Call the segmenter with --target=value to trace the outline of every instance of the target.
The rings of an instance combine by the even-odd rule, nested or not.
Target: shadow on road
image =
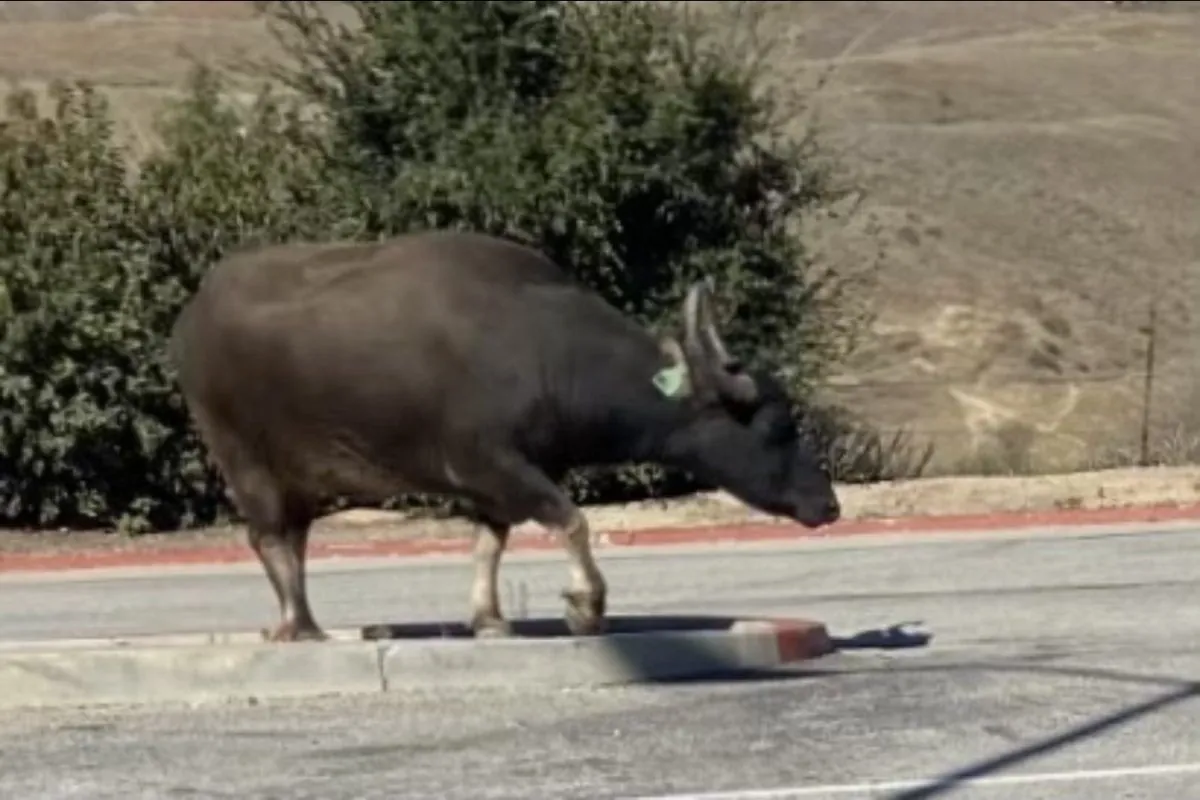
[[[614,615],[607,618],[608,631],[600,638],[608,655],[621,664],[622,672],[638,682],[655,684],[778,681],[798,680],[823,673],[805,667],[811,662],[796,660],[778,667],[748,668],[743,664],[756,648],[764,645],[760,634],[757,640],[737,636],[735,626],[758,618],[712,615]],[[932,638],[929,634],[910,632],[904,623],[885,628],[867,630],[849,637],[827,637],[817,652],[811,652],[812,642],[795,645],[815,658],[847,649],[922,647]],[[366,626],[360,630],[363,640],[385,640],[474,639],[474,634],[465,622],[417,622]],[[573,639],[562,618],[528,618],[510,620],[514,639]],[[787,646],[768,641],[769,646]]]
[[[776,669],[742,669],[730,667],[729,649],[713,645],[722,637],[688,636],[669,637],[636,635],[671,633],[730,633],[740,618],[724,616],[611,616],[608,635],[601,637],[612,655],[621,662],[629,673],[646,676],[642,682],[664,684],[730,682],[788,681],[870,673],[878,668],[837,663],[812,669],[813,662],[802,662]],[[961,789],[963,784],[1008,770],[1029,760],[1055,752],[1174,705],[1200,697],[1200,682],[1169,676],[1138,674],[1109,669],[1040,663],[1038,659],[942,663],[891,663],[888,670],[907,672],[1003,671],[1075,677],[1165,687],[1156,696],[990,759],[974,763],[889,795],[887,800],[921,800],[939,797]],[[830,652],[925,647],[933,635],[912,629],[921,623],[906,622],[830,639]],[[464,624],[421,623],[363,628],[364,639],[387,638],[473,637],[469,628]],[[570,634],[560,618],[514,620],[514,634],[528,638],[570,638]]]
[[[867,630],[849,637],[833,637],[833,643],[836,651],[871,649],[906,649],[926,646],[932,638],[932,634],[920,631],[911,630],[910,626],[921,624],[916,622],[905,622],[887,627]]]
[[[726,616],[692,615],[613,615],[606,618],[608,629],[604,638],[621,635],[665,633],[730,632],[742,618]],[[363,638],[368,640],[387,639],[474,638],[474,634],[465,622],[417,622],[369,626],[362,628]],[[572,638],[563,618],[526,618],[509,620],[514,636],[520,638]]]

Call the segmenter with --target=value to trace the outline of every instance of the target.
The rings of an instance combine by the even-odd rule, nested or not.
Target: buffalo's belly
[[[336,427],[320,424],[288,426],[271,437],[275,462],[287,483],[308,493],[354,497],[365,501],[380,500],[403,493],[440,493],[453,489],[438,458],[434,444],[407,426],[386,428],[357,426],[347,419]]]

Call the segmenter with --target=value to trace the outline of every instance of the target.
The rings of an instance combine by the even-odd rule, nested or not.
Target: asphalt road
[[[1190,800],[1200,793],[1200,531],[1177,524],[1155,530],[877,537],[721,548],[622,549],[601,554],[615,612],[778,613],[821,618],[838,637],[914,621],[934,636],[926,647],[903,650],[850,650],[773,680],[701,683],[561,693],[462,693],[451,697],[413,694],[203,707],[6,713],[0,729],[0,798],[462,798],[722,798],[744,800],[947,797],[1010,800],[1121,798]],[[254,628],[273,621],[274,609],[265,580],[254,566],[61,576],[0,576],[0,639]],[[312,592],[317,615],[328,627],[410,619],[458,619],[464,615],[470,571],[463,557],[321,564],[315,567]],[[502,571],[512,586],[526,588],[530,615],[558,613],[557,591],[567,576],[561,555],[510,555]]]

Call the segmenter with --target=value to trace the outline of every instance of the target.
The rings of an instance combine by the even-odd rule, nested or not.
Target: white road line
[[[817,785],[774,789],[757,789],[642,796],[627,800],[794,800],[804,798],[918,790],[942,785],[942,778],[915,780],[900,780],[870,783]],[[1110,780],[1122,778],[1157,777],[1200,774],[1200,762],[1121,768],[990,776],[948,781],[949,785],[960,788],[976,788]]]

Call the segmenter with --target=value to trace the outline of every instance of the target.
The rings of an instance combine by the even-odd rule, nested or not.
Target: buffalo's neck
[[[597,465],[614,465],[626,463],[662,462],[671,433],[669,418],[616,408],[608,417],[573,427],[560,438],[562,457],[572,462],[572,466]]]
[[[560,344],[548,344],[542,360],[551,365],[542,369],[541,399],[525,415],[530,432],[536,439],[534,446],[541,456],[566,468],[660,461],[676,429],[682,424],[685,413],[678,403],[661,395],[653,384],[654,374],[665,366],[655,340],[639,332],[631,335],[624,322],[603,336],[593,336],[572,341],[570,351],[559,350]]]
[[[542,438],[537,447],[544,458],[560,469],[588,466],[609,466],[630,463],[665,463],[671,448],[671,441],[684,424],[682,412],[670,401],[617,392],[606,397],[595,395],[573,405],[569,412],[541,417],[537,426]]]
[[[658,461],[689,473],[702,484],[723,489],[753,506],[762,500],[759,496],[763,487],[756,480],[756,463],[755,446],[744,429],[729,420],[714,419],[678,426],[665,443]]]

